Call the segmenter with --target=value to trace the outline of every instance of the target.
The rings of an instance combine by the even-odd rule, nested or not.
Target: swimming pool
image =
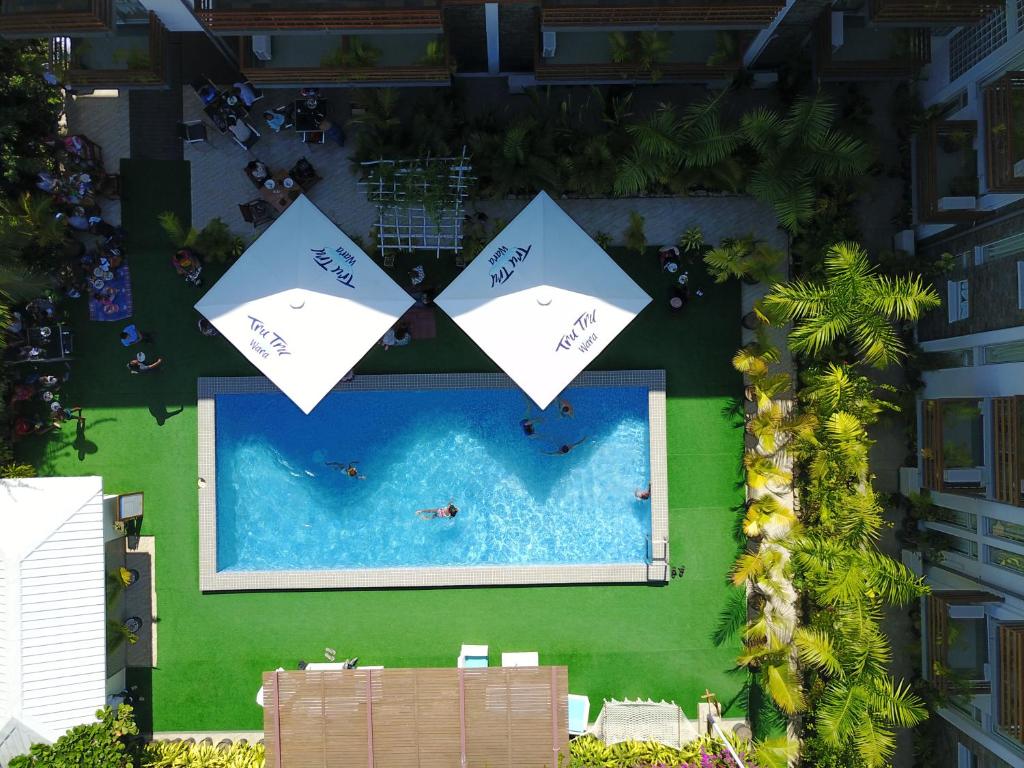
[[[212,417],[212,434],[200,424],[201,441],[209,452],[205,468],[201,444],[201,579],[204,589],[289,588],[300,586],[410,586],[473,583],[519,583],[603,580],[648,580],[652,540],[667,539],[667,518],[653,522],[663,507],[663,425],[651,425],[651,399],[664,404],[663,375],[652,384],[644,374],[661,372],[625,372],[624,377],[585,373],[565,394],[575,413],[563,418],[555,404],[540,413],[504,375],[360,377],[330,393],[312,415],[306,416],[284,396],[254,379],[200,380],[200,419]],[[441,507],[451,501],[459,508],[453,519],[421,519],[416,511]],[[635,490],[652,486],[651,500],[637,500]],[[525,435],[522,419],[533,419],[534,436]],[[593,578],[571,575],[583,567]]]

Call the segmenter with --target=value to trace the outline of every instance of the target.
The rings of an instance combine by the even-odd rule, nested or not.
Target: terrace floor
[[[66,400],[85,409],[86,428],[24,442],[19,453],[49,475],[102,475],[107,493],[141,490],[147,495],[143,534],[154,536],[159,604],[159,667],[131,673],[148,694],[153,732],[261,729],[262,711],[255,702],[261,671],[322,659],[325,646],[365,663],[399,667],[453,666],[461,643],[489,644],[493,660],[503,651],[537,650],[542,664],[568,664],[571,692],[589,694],[595,718],[603,698],[639,697],[677,701],[692,718],[705,687],[717,693],[729,716],[743,715],[745,675],[733,670],[739,638],[715,642],[723,617],[743,610],[742,595],[727,585],[727,575],[737,552],[737,507],[744,499],[739,468],[743,445],[742,417],[738,415],[741,381],[728,362],[740,339],[738,285],[714,286],[700,267],[691,268],[691,286],[706,291],[680,315],[667,310],[670,284],[652,251],[644,257],[614,249],[615,260],[656,299],[598,359],[595,369],[665,368],[667,392],[671,565],[686,570],[666,586],[603,586],[201,594],[198,590],[196,377],[256,374],[225,340],[198,335],[193,305],[201,294],[172,273],[169,246],[155,220],[159,211],[175,210],[187,220],[195,200],[189,186],[197,179],[187,163],[129,160],[123,163],[122,221],[127,231],[137,324],[157,339],[149,355],[165,357],[165,367],[152,375],[130,376],[124,366],[131,355],[117,342],[121,324],[88,322],[84,303],[70,305],[80,358],[75,362]],[[592,219],[600,221],[602,205],[624,218],[632,201],[664,207],[663,229],[701,222],[710,240],[751,230],[778,243],[772,213],[744,198],[718,200],[587,201]],[[377,347],[357,366],[357,373],[494,371],[495,367],[444,314],[437,313],[437,337],[386,352]],[[447,261],[424,261],[432,281],[443,286],[456,272]],[[204,276],[210,286],[221,270],[211,264]],[[399,260],[394,272],[399,278],[414,262]]]

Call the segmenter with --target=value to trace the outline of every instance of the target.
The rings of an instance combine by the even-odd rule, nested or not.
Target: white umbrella
[[[350,370],[412,304],[414,300],[305,197],[301,196],[255,241],[195,307],[270,380],[308,414],[346,372]]]
[[[543,191],[494,239],[436,299],[436,303],[543,409],[619,334],[652,299]]]

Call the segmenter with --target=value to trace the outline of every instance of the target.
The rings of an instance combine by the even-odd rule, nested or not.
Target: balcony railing
[[[974,399],[923,400],[922,439],[922,485],[930,490],[978,496],[985,496],[987,483],[983,444],[985,437],[981,401]]]
[[[816,63],[817,72],[823,79],[834,80],[909,78],[916,76],[922,67],[931,62],[931,36],[929,30],[922,28],[902,28],[882,27],[852,28],[844,32],[844,42],[838,50],[833,50],[832,13],[826,12],[819,20],[817,28]],[[858,35],[866,39],[858,41]]]
[[[167,32],[155,13],[150,10],[148,25],[148,49],[145,66],[118,68],[85,68],[82,64],[82,58],[75,54],[74,44],[68,45],[68,38],[56,38],[52,40],[50,50],[51,64],[56,71],[64,71],[64,81],[74,87],[105,87],[135,85],[162,85],[166,83],[164,68],[164,52]],[[113,45],[114,38],[90,38],[97,45],[108,43]]]
[[[989,190],[999,192],[1015,192],[1024,191],[1024,72],[1010,72],[983,90],[985,113],[987,170]]]
[[[618,6],[614,4],[587,6],[557,6],[545,5],[542,10],[542,25],[546,27],[609,27],[613,28],[700,25],[739,25],[762,27],[769,25],[785,6],[785,2],[728,0],[728,2],[708,2],[704,4],[660,6]]]
[[[979,606],[1005,602],[1002,597],[992,593],[981,591],[957,590],[947,591],[935,591],[928,597],[926,610],[928,651],[928,678],[939,690],[946,691],[950,689],[951,678],[956,674],[950,668],[949,653],[954,634],[950,628],[950,606]],[[982,680],[971,680],[966,682],[971,693],[986,693],[990,691],[990,681]]]
[[[978,182],[977,173],[977,154],[973,146],[977,130],[976,121],[933,121],[917,135],[918,219],[924,222],[954,222],[975,219],[980,215],[977,209]]]
[[[443,26],[441,11],[436,9],[368,9],[330,10],[222,10],[215,8],[213,0],[200,0],[196,6],[196,17],[211,31],[219,33],[258,31],[359,30],[393,31],[398,30],[440,31]]]
[[[1004,0],[870,0],[870,14],[872,19],[879,22],[960,24],[975,23],[985,17],[993,8],[1004,5]]]
[[[0,0],[0,33],[15,36],[33,35],[46,36],[76,33],[98,33],[111,30],[113,26],[112,0],[90,0],[88,7],[81,11],[53,10],[46,10],[46,3],[40,3],[41,10],[14,10],[6,0]]]
[[[444,44],[444,62],[436,64],[408,64],[398,65],[376,64],[369,66],[257,66],[252,55],[250,38],[242,36],[239,40],[239,58],[242,74],[254,84],[265,85],[295,84],[302,85],[361,83],[376,84],[429,82],[439,84],[449,84],[451,77],[450,56],[446,40]]]

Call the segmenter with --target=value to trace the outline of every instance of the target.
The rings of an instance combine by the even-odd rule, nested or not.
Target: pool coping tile
[[[478,586],[636,583],[665,583],[668,579],[668,498],[665,379],[664,370],[639,370],[631,371],[589,371],[579,374],[568,387],[646,386],[648,390],[651,484],[651,536],[648,546],[648,562],[639,563],[581,565],[421,567],[327,570],[259,571],[216,571],[216,396],[221,394],[276,393],[280,390],[265,377],[206,377],[198,379],[199,561],[201,591],[243,591],[333,589],[361,589]],[[485,388],[502,389],[517,388],[509,377],[497,373],[413,374],[359,376],[335,386],[333,391],[403,390]]]

